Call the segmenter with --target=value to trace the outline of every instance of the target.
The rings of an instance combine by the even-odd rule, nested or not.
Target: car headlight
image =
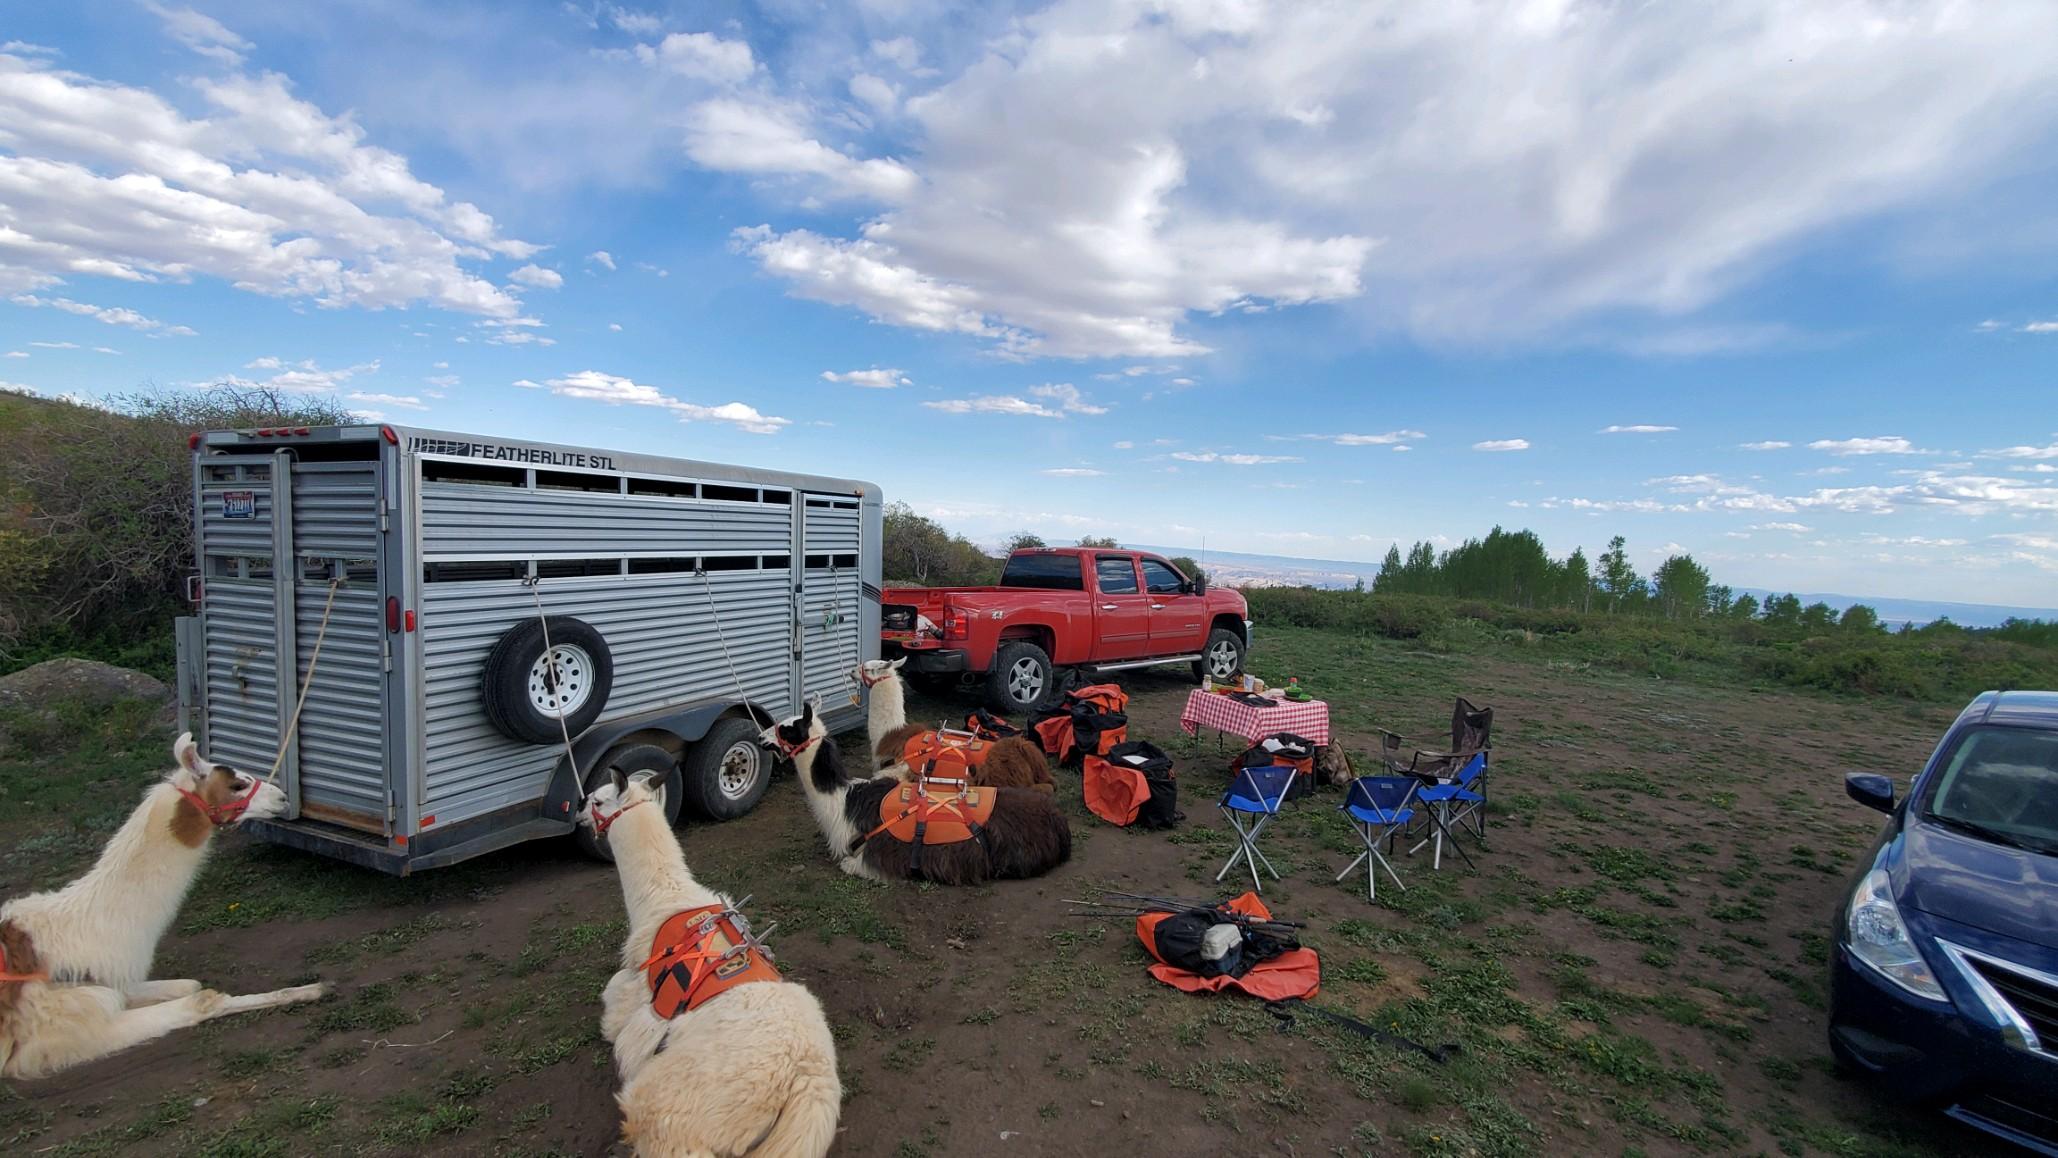
[[[1849,906],[1846,934],[1852,954],[1901,988],[1929,1000],[1946,1001],[1947,996],[1915,945],[1892,898],[1890,877],[1884,869],[1873,869],[1860,881]]]

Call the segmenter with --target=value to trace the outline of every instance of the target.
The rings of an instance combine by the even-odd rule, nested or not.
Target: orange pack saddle
[[[853,840],[850,851],[855,852],[873,839],[886,837],[912,846],[911,867],[919,869],[923,848],[978,840],[984,843],[984,832],[994,809],[998,793],[995,788],[971,785],[963,779],[944,779],[919,776],[914,781],[902,784],[881,799],[878,826]]]
[[[643,965],[651,990],[653,1011],[661,1018],[670,1019],[695,1009],[730,989],[749,983],[782,980],[763,950],[748,937],[748,927],[740,914],[719,904],[677,912],[663,923],[653,941],[651,957]]]

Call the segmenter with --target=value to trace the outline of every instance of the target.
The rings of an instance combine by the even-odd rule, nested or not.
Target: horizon
[[[1875,598],[2033,608],[2058,584],[2057,251],[2058,5],[1862,0],[1829,16],[1765,0],[1644,10],[1572,0],[1443,11],[1403,5],[1004,3],[959,10],[877,0],[816,10],[762,2],[504,5],[393,0],[285,7],[252,0],[84,0],[14,13],[0,53],[0,386],[82,399],[229,383],[332,399],[375,421],[867,479],[961,535],[1206,540],[1212,551],[1376,565],[1390,544],[1448,547],[1497,523],[1531,528],[1556,558],[1624,535],[1640,573],[1681,552],[1739,590],[1903,592]]]

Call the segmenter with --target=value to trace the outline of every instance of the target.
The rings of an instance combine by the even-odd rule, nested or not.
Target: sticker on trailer
[[[229,491],[222,494],[222,513],[224,519],[241,520],[251,520],[255,518],[256,504],[254,491]]]

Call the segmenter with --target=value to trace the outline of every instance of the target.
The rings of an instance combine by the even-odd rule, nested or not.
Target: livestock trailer
[[[178,621],[180,708],[210,758],[260,772],[271,768],[286,737],[279,779],[289,807],[279,819],[248,824],[260,838],[400,874],[452,863],[524,840],[575,832],[576,803],[613,768],[662,773],[667,811],[727,820],[756,806],[773,771],[760,729],[816,695],[834,732],[863,724],[862,692],[851,671],[879,650],[881,491],[864,482],[652,456],[368,424],[201,432],[192,436],[196,613]]]

